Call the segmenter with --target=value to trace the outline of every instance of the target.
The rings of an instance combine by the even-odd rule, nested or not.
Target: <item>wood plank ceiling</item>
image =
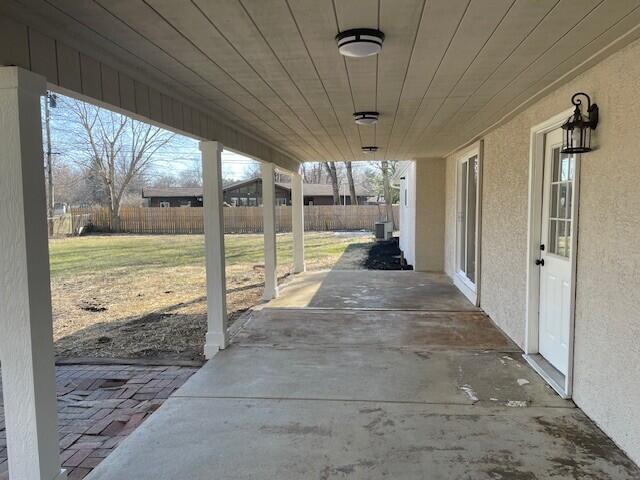
[[[73,34],[97,44],[234,123],[243,125],[301,160],[407,159],[444,154],[483,130],[640,23],[640,1],[634,0],[17,0],[37,15],[46,16]],[[340,30],[357,27],[379,28],[387,35],[381,55],[361,59],[343,57],[338,53],[334,37]],[[379,110],[381,119],[375,127],[357,126],[352,119],[353,111]],[[360,149],[366,144],[380,147],[375,155],[364,155]]]

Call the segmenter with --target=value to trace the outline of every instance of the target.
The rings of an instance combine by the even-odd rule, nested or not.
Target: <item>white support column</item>
[[[270,300],[278,296],[277,277],[276,231],[275,196],[274,165],[270,163],[262,163],[262,192],[263,214],[264,248],[265,272],[265,285],[263,297],[264,300]]]
[[[228,339],[227,326],[226,282],[225,267],[224,224],[222,174],[222,144],[214,141],[200,142],[200,149],[202,153],[203,190],[206,271],[207,289],[208,330],[206,336],[204,352],[207,359],[211,358],[221,349],[226,348]]]
[[[16,67],[0,67],[0,319],[0,353],[9,472],[11,480],[50,480],[67,478],[60,467],[58,434],[50,282],[44,169],[41,128],[40,100],[46,91],[46,82],[43,77]]]
[[[300,273],[306,270],[304,258],[304,208],[303,185],[302,176],[297,172],[292,175],[292,225],[293,241],[294,273]]]

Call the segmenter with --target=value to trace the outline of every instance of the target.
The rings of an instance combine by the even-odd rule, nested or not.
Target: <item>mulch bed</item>
[[[411,266],[402,265],[401,256],[401,251],[399,247],[399,239],[395,236],[392,240],[377,242],[369,249],[368,255],[364,262],[364,266],[368,269],[373,270],[412,270]]]

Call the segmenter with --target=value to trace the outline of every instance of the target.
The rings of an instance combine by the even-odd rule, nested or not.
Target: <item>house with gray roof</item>
[[[143,188],[142,195],[146,206],[153,207],[203,207],[203,192],[201,187],[188,188],[182,187],[168,187],[164,188]],[[259,176],[249,179],[232,183],[224,187],[223,192],[224,201],[227,206],[262,206],[262,180]],[[303,184],[304,205],[333,205],[333,190],[331,184]],[[276,205],[280,206],[291,205],[291,183],[275,182],[276,198]],[[361,186],[356,186],[356,192],[358,199],[358,204],[362,205],[369,204],[373,194]],[[340,202],[344,205],[351,205],[351,200],[348,185],[340,185]]]

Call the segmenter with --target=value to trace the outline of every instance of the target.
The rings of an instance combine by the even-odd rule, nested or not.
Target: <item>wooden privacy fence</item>
[[[120,210],[120,231],[124,233],[147,234],[200,234],[204,232],[203,215],[203,208],[193,207],[157,208],[147,207],[135,208],[127,207]],[[310,231],[368,230],[373,231],[376,222],[385,219],[387,209],[383,206],[308,206],[304,206],[305,230]],[[224,211],[225,233],[261,233],[263,229],[262,207],[226,207]],[[95,231],[112,232],[108,208],[73,210],[73,215],[88,215],[91,226]],[[277,232],[291,232],[291,206],[276,207]],[[396,230],[398,227],[399,213],[397,205],[393,208]]]
[[[47,220],[52,223],[53,231],[53,237],[59,237],[79,235],[81,233],[81,229],[85,228],[91,221],[91,213],[84,213],[80,214],[65,214],[56,216]]]

